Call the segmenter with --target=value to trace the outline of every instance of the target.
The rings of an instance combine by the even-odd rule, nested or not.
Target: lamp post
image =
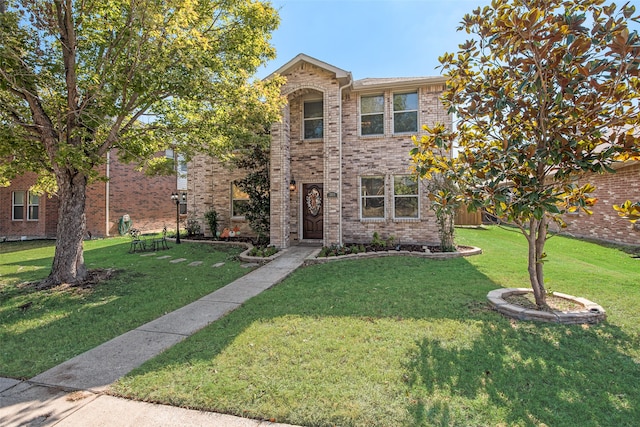
[[[180,238],[179,215],[180,215],[179,208],[181,201],[185,201],[186,199],[186,193],[182,193],[181,198],[180,195],[176,192],[171,194],[171,199],[175,201],[176,205],[176,221],[177,225],[176,230],[176,244],[181,244]]]

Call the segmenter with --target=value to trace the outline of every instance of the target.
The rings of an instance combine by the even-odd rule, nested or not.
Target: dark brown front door
[[[323,239],[323,206],[324,202],[323,195],[323,188],[322,184],[303,184],[303,198],[302,202],[303,206],[303,239]]]

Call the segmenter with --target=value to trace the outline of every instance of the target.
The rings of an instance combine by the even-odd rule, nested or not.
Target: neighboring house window
[[[362,136],[373,135],[384,135],[384,95],[375,95],[373,96],[361,96],[361,117],[360,115],[361,133]]]
[[[243,217],[248,208],[249,200],[248,194],[243,191],[234,183],[232,183],[231,197],[232,201],[232,211],[231,213],[232,217]]]
[[[304,101],[304,139],[316,139],[323,138],[323,100],[318,100],[314,101]]]
[[[368,176],[360,178],[361,190],[361,215],[363,219],[384,218],[385,214],[385,181],[384,176]]]
[[[411,93],[399,94],[393,94],[394,124],[394,133],[398,133],[417,132],[418,126],[418,95],[416,91]]]
[[[180,199],[179,210],[179,214],[182,215],[186,215],[187,213],[187,201],[185,196],[183,199],[181,195]],[[183,194],[185,193],[180,193]]]
[[[12,194],[12,220],[24,220],[25,191],[14,191]]]
[[[30,192],[28,194],[28,200],[27,219],[30,220],[35,221],[39,219],[39,196]]]
[[[408,175],[402,175],[398,176],[394,176],[394,218],[419,218],[419,212],[418,181],[414,176]]]

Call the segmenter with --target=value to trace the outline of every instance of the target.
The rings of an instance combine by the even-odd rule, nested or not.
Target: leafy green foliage
[[[269,151],[268,146],[270,140],[268,135],[264,130],[261,134],[255,135],[252,143],[247,145],[243,151],[237,156],[233,160],[236,166],[247,171],[247,175],[236,183],[245,193],[249,195],[249,201],[244,216],[248,220],[251,227],[258,235],[258,243],[263,244],[267,243],[269,239],[270,223],[270,190],[269,167]]]
[[[279,18],[270,3],[250,0],[218,1],[171,0],[160,2],[136,0],[92,0],[80,2],[53,0],[3,1],[5,7],[0,14],[0,125],[0,175],[4,186],[15,176],[28,171],[36,172],[41,179],[37,186],[59,196],[60,207],[57,238],[59,242],[50,279],[51,284],[80,282],[86,274],[82,252],[81,238],[84,234],[84,201],[86,185],[98,176],[98,166],[104,163],[106,153],[115,148],[122,161],[130,161],[157,173],[166,173],[167,165],[152,159],[157,152],[172,148],[188,160],[195,153],[203,151],[224,156],[265,123],[278,117],[281,102],[278,78],[265,82],[249,79],[262,64],[276,55],[269,41],[271,32],[278,26]]]
[[[213,237],[216,238],[216,234],[218,225],[218,215],[217,211],[213,208],[210,208],[204,215],[206,221],[209,227],[210,232],[211,232]]]
[[[617,211],[620,217],[626,219],[632,223],[634,223],[640,219],[640,202],[632,203],[629,199],[621,205],[613,205],[613,209]]]
[[[597,201],[590,195],[591,185],[576,186],[576,179],[586,173],[612,173],[612,163],[640,156],[640,147],[637,120],[640,108],[637,101],[640,90],[640,36],[628,28],[629,19],[638,22],[633,5],[604,6],[601,0],[573,1],[528,1],[494,0],[489,7],[479,8],[465,16],[459,29],[466,31],[474,37],[462,45],[456,54],[446,53],[439,60],[448,79],[443,101],[448,110],[460,119],[455,133],[441,127],[429,129],[412,153],[418,174],[426,177],[434,173],[445,173],[463,192],[464,200],[471,209],[484,209],[503,220],[516,225],[527,238],[530,250],[528,267],[531,283],[539,306],[545,305],[542,258],[550,220],[563,225],[561,214],[579,209],[589,213],[589,207]],[[459,145],[456,160],[448,160],[437,151],[450,149],[454,140]]]

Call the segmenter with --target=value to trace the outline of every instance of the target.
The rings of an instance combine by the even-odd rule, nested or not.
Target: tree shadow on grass
[[[426,338],[419,342],[407,365],[409,393],[413,396],[413,404],[409,409],[414,425],[490,425],[502,422],[508,425],[593,426],[632,426],[640,419],[640,396],[637,392],[637,385],[640,381],[640,368],[635,360],[620,349],[628,345],[629,337],[617,327],[607,324],[590,327],[556,325],[524,322],[509,322],[505,320],[485,324],[485,330],[469,348],[448,348],[447,344]],[[485,406],[487,410],[474,412],[487,418],[468,420],[461,409],[467,406]],[[449,401],[457,401],[458,405],[448,405]]]
[[[139,377],[141,386],[136,393],[145,399],[189,406],[195,405],[190,397],[201,383],[212,385],[215,379],[196,376],[194,385],[183,377],[182,396],[172,395],[167,402],[153,392],[163,388],[162,380],[150,379],[167,376],[174,385],[183,367],[188,372],[191,366],[204,365],[214,369],[216,358],[232,346],[235,351],[254,351],[234,346],[234,342],[258,324],[273,324],[288,318],[322,319],[343,318],[370,321],[374,325],[376,319],[435,321],[453,321],[462,328],[473,325],[481,330],[462,344],[436,340],[425,331],[425,338],[417,340],[407,356],[405,383],[399,387],[407,392],[409,425],[539,425],[616,425],[624,425],[639,417],[640,399],[634,391],[640,375],[637,363],[625,351],[637,338],[630,337],[614,325],[605,324],[588,328],[510,321],[488,308],[485,294],[498,286],[464,259],[437,261],[401,257],[373,260],[347,261],[300,269],[279,285],[246,302],[243,306],[131,373],[116,393],[131,397],[129,386]],[[195,391],[196,403],[195,407],[219,409],[214,396],[201,396]],[[229,413],[243,414],[243,403],[237,402],[238,407],[228,406]],[[150,381],[145,392],[146,374]],[[338,407],[349,402],[335,402]],[[272,370],[264,376],[276,375]],[[330,415],[324,422],[332,422]]]

